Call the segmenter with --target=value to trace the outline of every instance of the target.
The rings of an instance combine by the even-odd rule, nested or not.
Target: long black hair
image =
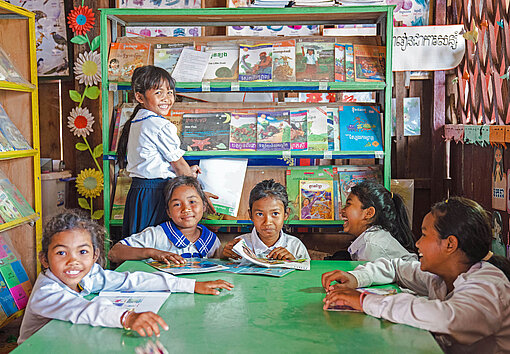
[[[374,181],[368,180],[351,187],[351,194],[353,194],[360,200],[363,210],[373,206],[375,213],[369,222],[369,226],[378,226],[387,231],[407,250],[416,254],[415,240],[410,228],[407,210],[401,196],[396,193],[391,193],[382,185]]]
[[[444,201],[436,203],[431,209],[431,213],[435,219],[434,225],[441,239],[445,239],[451,235],[455,236],[458,241],[458,246],[466,255],[471,265],[484,259],[490,250],[492,239],[492,232],[491,219],[489,213],[482,208],[477,202],[466,198],[458,197],[453,197]],[[492,255],[487,261],[500,269],[510,281],[510,261],[503,257],[496,255]]]
[[[165,69],[151,65],[147,65],[135,69],[132,78],[131,85],[134,94],[139,93],[144,95],[147,90],[160,88],[162,82],[166,81],[171,89],[175,89],[175,81]],[[139,103],[135,108],[132,114],[123,126],[121,135],[119,139],[119,143],[117,151],[117,160],[121,169],[125,168],[127,164],[126,155],[127,157],[127,147],[130,129],[132,121],[142,107],[143,106]]]

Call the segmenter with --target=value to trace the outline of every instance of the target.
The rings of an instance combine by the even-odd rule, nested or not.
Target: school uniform
[[[277,242],[272,246],[268,247],[263,243],[259,237],[254,226],[251,233],[244,234],[235,238],[240,238],[244,239],[247,245],[257,256],[261,257],[265,257],[274,249],[280,247],[286,248],[296,259],[310,259],[310,257],[305,246],[297,237],[287,234],[280,230],[280,236]]]
[[[127,147],[127,165],[126,170],[132,178],[132,184],[127,196],[123,220],[123,235],[127,236],[140,232],[148,226],[157,226],[168,219],[164,197],[164,189],[167,182],[176,176],[171,163],[177,161],[184,155],[184,151],[180,147],[181,143],[175,125],[163,117],[145,109],[140,109],[131,124]]]
[[[403,293],[390,296],[367,295],[364,299],[363,310],[369,315],[435,332],[453,339],[453,350],[457,346],[462,346],[462,352],[475,352],[474,347],[485,353],[510,353],[510,283],[502,271],[488,262],[476,262],[467,272],[460,275],[453,283],[454,288],[449,294],[445,283],[439,276],[420,270],[420,262],[400,259],[385,260],[381,258],[376,261],[359,266],[350,273],[356,277],[359,287],[396,282],[400,286],[413,290],[420,296]]]
[[[197,225],[201,230],[201,236],[193,243],[188,240],[177,227],[173,221],[169,221],[154,227],[149,227],[139,233],[135,234],[120,241],[122,244],[133,247],[153,248],[178,254],[185,258],[211,258],[219,248],[221,244],[215,233],[212,232],[202,225]]]
[[[103,290],[108,291],[138,290],[167,291],[194,293],[195,280],[175,277],[167,273],[127,272],[121,273],[104,269],[96,263],[78,284],[83,290],[79,293],[69,288],[48,269],[39,275],[35,283],[25,311],[18,341],[19,345],[52,319],[57,319],[78,324],[86,324],[97,326],[123,328],[119,318],[126,310],[114,305],[108,299],[96,298],[90,301],[83,298],[92,293],[97,293]]]
[[[348,250],[352,260],[355,261],[373,261],[381,257],[386,259],[401,258],[412,260],[418,260],[417,255],[409,252],[387,231],[377,226],[372,226],[365,231],[353,241]]]

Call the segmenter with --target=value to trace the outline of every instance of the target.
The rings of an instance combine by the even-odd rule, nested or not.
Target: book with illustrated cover
[[[154,51],[154,65],[163,68],[171,75],[182,51],[186,47],[193,47],[192,43],[173,44],[165,43],[163,44],[155,44]]]
[[[307,110],[306,109],[302,110],[290,111],[290,138],[291,150],[307,150],[307,131],[308,133],[307,124]]]
[[[145,262],[149,265],[161,271],[169,273],[174,275],[187,274],[194,274],[210,272],[218,271],[227,269],[227,267],[217,264],[206,259],[194,258],[185,259],[186,263],[182,264],[177,264],[173,263],[167,264],[165,262],[155,261],[151,261]]]
[[[382,138],[381,115],[377,108],[370,106],[345,105],[339,107],[340,137],[340,143],[342,151],[383,151]]]
[[[354,58],[354,48],[352,44],[345,44],[345,81],[355,81],[355,77]]]
[[[257,151],[273,151],[290,150],[290,112],[286,110],[284,111],[266,111],[257,113]]]
[[[296,81],[334,81],[334,38],[323,38],[318,39],[298,39],[296,46]]]
[[[307,126],[308,130],[307,139],[307,146],[309,151],[324,151],[328,150],[328,126],[327,122],[328,116],[326,107],[309,107],[307,115]]]
[[[5,51],[0,47],[0,81],[5,81],[22,84],[34,86],[20,74],[18,70],[11,61],[9,57]]]
[[[117,177],[116,182],[114,198],[112,205],[111,216],[109,217],[113,220],[122,220],[124,212],[127,195],[131,185],[132,180],[126,172],[121,171]]]
[[[10,241],[7,235],[5,234],[1,235],[0,233],[0,265],[5,265],[3,264],[11,263],[17,260],[17,257],[13,251],[14,249],[12,246]]]
[[[138,43],[139,44],[119,43],[110,43],[110,49],[108,61],[108,79],[111,81],[130,82],[133,73],[136,68],[146,65],[148,65],[150,52],[150,44]]]
[[[230,151],[255,151],[257,147],[257,117],[256,113],[243,113],[233,112],[231,116],[230,129]]]
[[[239,46],[232,43],[222,42],[224,44],[215,43],[206,47],[205,51],[211,54],[203,79],[203,81],[237,81],[239,74],[238,70],[239,66]]]
[[[6,176],[0,170],[0,198],[3,202],[0,202],[0,216],[7,222],[11,221],[20,217],[25,217],[30,216],[35,214],[35,212],[22,195],[14,184],[12,184]]]
[[[345,44],[335,43],[335,81],[338,82],[344,82],[346,81],[345,72]]]
[[[183,150],[188,151],[229,150],[230,125],[231,113],[217,113],[193,113],[183,114],[183,123],[181,145]]]
[[[286,268],[302,270],[310,270],[310,260],[306,259],[297,259],[292,261],[288,260],[280,260],[270,259],[262,257],[257,256],[247,245],[245,240],[242,239],[234,245],[233,250],[235,252],[243,258],[243,263],[250,263],[258,266],[272,268]]]
[[[272,59],[273,44],[268,43],[253,45],[241,44],[239,48],[239,81],[272,81],[272,70],[273,66]]]
[[[334,194],[333,181],[329,180],[300,180],[300,209],[299,220],[334,220]]]
[[[365,292],[371,294],[377,295],[386,296],[397,294],[397,290],[392,288],[359,288],[355,290],[357,290],[361,292]],[[359,310],[357,310],[347,305],[338,305],[334,304],[336,305],[330,305],[330,307],[326,310],[329,311],[336,311],[357,312],[363,312]]]
[[[135,291],[101,291],[98,296],[98,298],[103,298],[108,300],[116,306],[127,310],[131,310],[138,313],[150,311],[156,314],[171,294],[171,291],[151,291],[147,292]]]
[[[357,165],[343,165],[339,166],[336,166],[338,179],[338,203],[340,207],[344,206],[353,186],[365,180],[373,180],[382,183],[382,169],[380,165],[365,166]]]
[[[175,125],[177,129],[177,133],[179,137],[180,139],[182,135],[183,121],[183,114],[194,113],[195,113],[195,110],[189,109],[171,109],[169,115],[164,117],[167,119]]]
[[[273,81],[280,81],[284,82],[289,81],[296,81],[295,70],[295,40],[288,40],[284,41],[278,42],[273,43]]]
[[[12,315],[18,311],[18,309],[14,300],[9,290],[7,283],[2,275],[0,273],[0,305],[8,318],[10,316]]]
[[[225,262],[221,264],[229,268],[222,271],[224,272],[237,274],[260,275],[276,277],[281,277],[295,271],[295,269],[281,268],[271,268],[263,267],[252,265],[242,265],[236,262]]]
[[[32,148],[27,141],[21,133],[8,116],[2,105],[0,103],[0,132],[9,143],[13,146],[15,150],[28,150]]]
[[[386,48],[383,46],[359,45],[354,45],[355,80],[359,82],[364,82],[385,81],[385,56]]]
[[[111,151],[116,151],[118,147],[118,143],[125,123],[131,116],[134,110],[138,103],[123,103],[117,110],[115,117],[115,121],[114,130],[112,136]]]
[[[0,130],[0,152],[11,151],[15,150],[11,143],[4,137]]]
[[[340,133],[339,120],[338,107],[328,107],[327,109],[328,121],[327,119],[328,125],[328,150],[333,151],[340,151]]]
[[[0,186],[0,215],[5,222],[9,222],[17,219],[22,217],[22,215],[14,203],[10,199],[8,194]]]

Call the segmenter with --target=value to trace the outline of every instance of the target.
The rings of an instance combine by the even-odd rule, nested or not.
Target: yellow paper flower
[[[103,174],[97,170],[91,168],[89,169],[85,169],[81,171],[76,180],[77,191],[81,195],[86,198],[94,198],[100,195],[103,189]]]
[[[94,118],[86,107],[82,108],[83,107],[74,107],[68,117],[68,126],[73,134],[80,137],[86,137],[89,133],[93,131],[92,126],[94,122]]]
[[[74,67],[74,72],[79,83],[89,86],[97,85],[97,84],[101,79],[101,75],[100,71],[101,63],[100,55],[95,51],[89,52],[80,53]]]

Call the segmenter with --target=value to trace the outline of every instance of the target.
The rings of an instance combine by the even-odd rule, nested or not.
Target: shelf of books
[[[247,194],[260,179],[272,178],[286,185],[291,209],[287,224],[291,226],[338,226],[342,224],[340,209],[352,184],[367,178],[376,178],[390,188],[392,46],[393,18],[393,6],[349,7],[172,9],[166,10],[101,9],[102,101],[105,195],[113,195],[105,200],[105,227],[122,225],[123,204],[131,180],[114,168],[118,141],[122,127],[133,111],[135,104],[129,102],[130,78],[135,67],[150,64],[165,68],[176,80],[176,92],[182,99],[174,105],[167,117],[177,128],[186,159],[204,162],[218,158],[247,159],[253,162],[239,176],[245,182],[240,184],[235,204],[220,210],[230,210],[227,217],[212,216],[203,222],[210,225],[235,226],[251,224],[247,211]],[[378,35],[341,37],[323,36],[318,25],[343,25],[361,23],[376,24]],[[284,167],[276,172],[253,172],[250,167],[273,159],[300,164],[301,159],[335,159],[336,166]],[[160,28],[167,26],[196,26],[195,37],[153,37],[125,35]],[[373,165],[351,165],[351,159],[373,159]],[[293,27],[286,36],[279,36],[282,26]],[[238,35],[242,25],[253,30],[247,35]],[[255,33],[263,28],[272,33],[262,35]]]

